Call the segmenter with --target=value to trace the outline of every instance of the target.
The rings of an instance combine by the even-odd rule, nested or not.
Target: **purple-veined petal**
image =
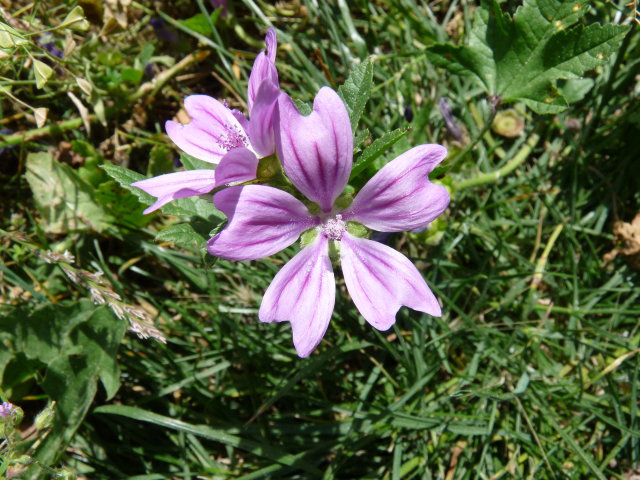
[[[249,141],[247,135],[239,121],[229,109],[214,98],[204,95],[191,95],[184,100],[185,108],[191,119],[190,123],[184,125],[174,121],[167,121],[165,127],[168,135],[177,146],[187,153],[199,159],[212,163],[218,163],[227,152],[235,148],[249,146]]]
[[[251,119],[249,125],[248,132],[252,147],[261,158],[271,155],[275,152],[274,117],[280,92],[278,86],[270,82],[263,82],[259,89],[251,110]]]
[[[231,260],[252,260],[267,257],[282,250],[294,243],[302,232],[318,224],[318,220],[310,215],[305,205],[288,193],[272,187],[261,185],[228,187],[214,195],[214,205],[228,217],[228,224],[222,231],[209,240],[207,246],[210,254]]]
[[[272,84],[277,88],[279,88],[278,72],[275,66],[275,62],[277,43],[275,30],[269,29],[266,36],[265,41],[267,48],[267,52],[261,51],[255,59],[250,75],[249,79],[247,97],[247,102],[251,118],[253,118],[253,106],[261,86],[265,81]]]
[[[256,178],[257,169],[259,161],[255,154],[251,151],[245,148],[237,148],[227,153],[221,160],[216,169],[216,176],[217,186],[250,181]]]
[[[334,306],[336,289],[334,275],[328,253],[328,240],[320,234],[315,241],[300,251],[280,270],[271,283],[263,298],[259,312],[259,319],[264,322],[290,321],[292,326],[293,340],[296,351],[300,357],[307,357],[319,343],[327,330]]]
[[[231,109],[232,114],[240,124],[244,131],[248,132],[249,125],[249,121],[244,113],[236,109]]]
[[[353,138],[348,113],[344,104],[336,92],[327,87],[322,87],[316,97],[311,115],[305,116],[300,114],[292,100],[284,94],[279,95],[279,113],[276,128],[276,145],[284,170],[291,181],[305,196],[319,205],[325,213],[331,211],[334,201],[342,192],[349,178],[352,166]]]
[[[340,247],[341,265],[347,289],[360,313],[371,325],[380,330],[388,330],[395,322],[396,313],[402,305],[436,316],[441,316],[441,310],[437,300],[416,268],[408,258],[390,247],[374,241],[355,237],[345,232],[342,238]]]
[[[434,144],[427,144],[415,147],[399,156],[387,164],[372,177],[356,196],[353,202],[343,213],[343,219],[357,221],[372,229],[385,232],[406,231],[425,226],[432,221],[446,209],[450,199],[446,188],[429,182],[428,175],[446,156],[447,152],[444,147]]]
[[[216,182],[216,171],[212,170],[190,170],[192,171],[179,172],[166,174],[143,180],[132,183],[131,185],[144,191],[149,194],[159,199],[142,213],[146,214],[151,213],[175,199],[183,198],[205,194],[217,187]]]

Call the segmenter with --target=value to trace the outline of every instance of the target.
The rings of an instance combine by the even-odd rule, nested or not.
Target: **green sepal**
[[[362,224],[357,222],[349,221],[346,226],[347,232],[352,235],[359,238],[367,238],[370,232],[369,229]]]
[[[314,228],[304,231],[300,238],[300,245],[302,249],[310,244],[317,238],[318,234],[317,230]]]

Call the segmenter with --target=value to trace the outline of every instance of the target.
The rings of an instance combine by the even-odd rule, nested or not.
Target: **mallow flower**
[[[307,357],[324,337],[334,308],[336,288],[330,254],[338,254],[347,289],[360,313],[375,329],[386,330],[392,326],[397,312],[402,305],[435,316],[441,316],[441,307],[420,273],[409,259],[387,245],[361,237],[366,228],[383,232],[406,231],[425,226],[442,213],[449,203],[449,196],[445,188],[430,182],[427,175],[446,157],[446,148],[434,144],[417,146],[399,156],[380,169],[357,194],[351,203],[342,194],[348,182],[352,167],[353,137],[346,106],[333,90],[324,86],[315,97],[312,114],[302,116],[289,97],[282,93],[279,99],[276,135],[277,151],[285,173],[299,192],[308,199],[307,204],[285,191],[264,185],[233,186],[214,194],[214,203],[228,218],[227,226],[208,241],[208,251],[213,255],[232,260],[251,260],[269,256],[291,245],[305,232],[303,239],[313,239],[279,271],[265,293],[259,311],[259,319],[264,322],[288,321],[292,324],[293,342],[299,356]]]
[[[206,95],[192,95],[185,98],[184,106],[191,120],[187,125],[172,121],[166,121],[165,128],[170,138],[180,149],[198,159],[217,165],[216,169],[202,169],[166,174],[132,183],[136,187],[157,198],[156,202],[143,212],[149,213],[176,199],[205,194],[222,185],[244,182],[255,179],[259,160],[273,154],[275,150],[273,119],[280,91],[275,59],[277,44],[275,31],[269,28],[265,40],[267,51],[263,51],[256,57],[249,79],[247,101],[250,121],[240,112]]]
[[[0,406],[0,417],[6,419],[10,418],[16,411],[18,407],[9,402],[3,402]]]

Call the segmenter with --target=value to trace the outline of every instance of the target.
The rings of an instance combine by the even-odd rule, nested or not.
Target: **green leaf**
[[[114,316],[105,306],[97,307],[88,300],[79,300],[70,305],[47,304],[30,312],[23,308],[18,308],[8,316],[0,320],[0,330],[11,336],[10,353],[23,365],[28,365],[35,373],[46,369],[43,380],[40,384],[45,393],[57,403],[53,427],[38,447],[35,457],[41,462],[47,465],[53,464],[64,452],[86,414],[96,394],[98,380],[103,384],[108,398],[113,397],[120,386],[120,376],[116,356],[118,347],[127,329],[127,324]]]
[[[366,59],[351,72],[351,74],[344,84],[339,87],[338,92],[346,104],[350,119],[352,131],[355,131],[362,115],[366,104],[370,96],[373,84],[373,68],[370,60]]]
[[[36,83],[36,88],[42,89],[53,73],[53,69],[43,62],[34,58],[33,63],[33,67]]]
[[[155,176],[170,173],[174,171],[173,164],[173,154],[169,148],[160,144],[152,146],[149,156],[149,163],[147,171],[149,176]]]
[[[190,197],[176,200],[162,207],[161,211],[166,214],[184,217],[199,217],[211,223],[217,224],[225,218],[214,206],[212,200],[207,200],[197,197]],[[142,204],[148,206],[155,203],[156,198],[129,184],[147,178],[142,175],[122,167],[110,164],[106,164],[102,166],[110,177],[136,196]]]
[[[92,187],[79,177],[77,173],[68,165],[57,162],[51,154],[42,152],[29,154],[26,161],[26,172],[25,177],[31,188],[38,209],[45,223],[45,231],[51,233],[65,233],[71,231],[79,231],[94,230],[100,232],[104,231],[113,223],[114,219],[96,200]]]
[[[211,163],[198,159],[183,152],[180,152],[180,160],[186,170],[207,169],[214,169],[215,165]]]
[[[215,12],[211,14],[209,20],[203,13],[199,13],[187,19],[179,20],[180,24],[181,24],[191,30],[205,36],[210,36],[213,34],[213,30],[211,28],[211,24],[215,25],[218,16]]]
[[[464,46],[441,44],[430,47],[427,53],[434,63],[456,74],[472,75],[488,94],[495,96],[504,102],[522,101],[537,113],[556,113],[565,109],[568,103],[556,86],[557,80],[578,78],[587,71],[607,62],[619,47],[629,27],[617,25],[574,25],[587,12],[580,0],[563,1],[555,0],[526,0],[512,18],[504,13],[496,0],[485,0],[476,13],[476,18],[469,35],[469,43]]]
[[[121,78],[122,82],[128,83],[134,85],[138,85],[141,81],[144,74],[143,70],[127,67],[122,69],[121,74]]]
[[[85,17],[83,8],[81,6],[77,6],[72,9],[59,27],[60,28],[68,28],[72,30],[82,31],[86,31],[90,28],[90,24]]]
[[[525,392],[529,384],[530,380],[530,378],[527,372],[525,371],[522,375],[518,381],[516,386],[512,393],[515,395],[519,395]]]
[[[206,238],[197,232],[190,223],[182,223],[169,226],[156,235],[155,240],[159,242],[170,242],[175,244],[180,247],[190,249],[195,247],[200,250],[204,249],[206,246]]]
[[[107,174],[117,182],[119,183],[121,187],[125,188],[135,195],[142,204],[148,206],[153,204],[156,200],[153,196],[135,187],[132,187],[131,184],[140,180],[144,180],[147,177],[131,170],[109,163],[107,163],[101,166]]]
[[[0,48],[8,49],[14,47],[21,45],[27,44],[28,42],[19,32],[10,26],[0,21]]]
[[[358,160],[353,167],[350,178],[350,181],[357,177],[379,157],[398,141],[407,134],[411,130],[408,128],[400,128],[387,133],[373,142],[363,151]]]

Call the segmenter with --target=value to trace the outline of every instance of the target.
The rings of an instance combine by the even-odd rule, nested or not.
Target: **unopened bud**
[[[55,407],[56,401],[50,403],[47,407],[38,414],[34,422],[34,424],[37,430],[43,430],[48,428],[52,425],[55,415]]]

